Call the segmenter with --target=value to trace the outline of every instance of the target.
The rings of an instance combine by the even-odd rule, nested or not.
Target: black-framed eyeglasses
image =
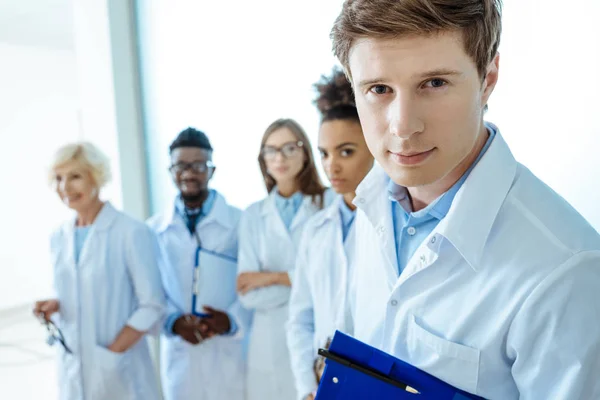
[[[169,171],[174,174],[178,174],[183,172],[187,170],[191,170],[198,173],[205,173],[211,169],[215,167],[212,161],[208,160],[209,161],[200,161],[189,163],[181,162],[174,164],[169,167]]]
[[[271,160],[275,159],[278,153],[281,153],[284,158],[290,158],[296,156],[304,145],[302,141],[295,142],[289,142],[284,144],[280,147],[270,146],[264,146],[261,151],[262,155],[265,160]]]
[[[50,320],[46,320],[42,312],[40,320],[45,326],[47,330],[48,334],[47,343],[51,346],[58,342],[62,346],[66,353],[72,354],[71,350],[67,345],[61,330]]]

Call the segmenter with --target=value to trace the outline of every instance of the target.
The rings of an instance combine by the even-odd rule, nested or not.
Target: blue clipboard
[[[357,399],[432,400],[483,400],[483,398],[460,390],[423,371],[384,352],[337,331],[328,350],[320,349],[318,353],[326,358],[326,366],[317,391],[316,400],[350,400]]]
[[[210,317],[212,315],[202,312],[203,305],[207,304],[216,309],[227,309],[236,299],[237,259],[229,256],[198,247],[195,255],[194,272],[192,286],[192,306],[191,311],[193,315],[202,318]]]

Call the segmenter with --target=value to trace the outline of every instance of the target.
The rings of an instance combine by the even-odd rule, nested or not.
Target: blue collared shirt
[[[345,241],[347,237],[349,231],[354,221],[356,213],[355,210],[350,209],[343,199],[341,199],[339,208],[340,210],[340,215],[342,223],[342,227],[343,239]]]
[[[192,209],[186,208],[186,207],[180,195],[175,202],[176,211],[184,220],[191,233],[200,221],[209,214],[213,207],[216,199],[216,191],[211,189],[206,200],[204,202],[201,208]],[[165,327],[168,332],[172,332],[175,321],[183,315],[182,313],[173,313],[168,316],[165,322]],[[236,333],[238,329],[238,327],[233,317],[229,313],[228,315],[230,323],[230,329],[227,335],[232,335]]]
[[[475,166],[483,156],[491,144],[496,133],[492,125],[486,125],[489,133],[489,137],[476,160],[456,183],[446,192],[425,208],[416,212],[412,212],[412,205],[406,188],[398,185],[390,180],[388,187],[389,196],[391,203],[394,226],[394,234],[396,246],[396,253],[399,271],[401,273],[420,245],[429,235],[447,214],[457,193]]]
[[[207,198],[203,203],[201,208],[190,209],[186,207],[181,196],[178,196],[175,205],[177,212],[184,220],[191,232],[193,226],[194,230],[197,225],[205,216],[209,214],[212,209],[215,202],[216,196],[216,191],[210,189]]]
[[[272,190],[275,190],[275,203],[279,213],[286,228],[289,230],[294,217],[298,211],[302,203],[304,195],[300,192],[297,192],[288,198],[281,196],[277,190],[277,186]]]
[[[396,264],[394,230],[387,190],[389,178],[378,164],[357,189],[356,241],[362,247],[353,260],[351,317],[353,337],[413,365],[451,385],[488,399],[593,399],[600,393],[600,332],[598,298],[600,283],[600,235],[575,209],[524,166],[516,161],[499,129],[490,146],[461,188],[446,216],[418,249],[399,277]]]
[[[88,225],[86,226],[79,226],[75,227],[75,260],[78,264],[82,249],[89,232],[92,225]]]

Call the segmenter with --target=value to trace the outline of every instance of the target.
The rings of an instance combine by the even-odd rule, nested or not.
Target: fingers
[[[39,318],[43,318],[47,321],[49,321],[52,314],[58,311],[58,303],[54,300],[44,300],[42,301],[37,301],[34,306],[33,312],[35,316]]]
[[[194,335],[190,333],[187,333],[181,336],[186,342],[187,342],[193,345],[197,345],[199,342],[199,340]]]
[[[244,289],[248,284],[248,282],[243,275],[241,275],[239,276],[236,283],[236,287],[238,292],[242,292]]]
[[[188,342],[195,345],[218,334],[218,321],[220,314],[224,314],[224,313],[209,306],[204,306],[204,310],[211,314],[211,316],[206,318],[199,318],[196,316],[189,314],[185,316],[182,326],[178,329],[179,333],[178,334]],[[213,318],[213,316],[217,316],[217,318]]]
[[[42,312],[43,301],[37,301],[34,306],[33,311],[34,315],[40,317]]]
[[[195,330],[195,335],[201,339],[199,340],[203,340],[208,339],[214,336],[216,334],[211,330],[213,329],[204,328],[206,329],[199,329]]]
[[[237,290],[239,293],[244,294],[245,294],[255,288],[255,284],[251,281],[247,280],[249,281],[242,282],[244,283],[238,285]]]
[[[203,334],[207,334],[209,331],[209,327],[206,322],[205,324],[204,322],[200,324],[198,330]]]
[[[248,272],[244,272],[244,273],[239,274],[236,282],[238,289],[240,289],[245,286],[246,286],[251,283],[254,275],[254,273]]]
[[[203,309],[209,313],[209,314],[213,314],[220,313],[220,311],[213,308],[207,305],[203,305]]]

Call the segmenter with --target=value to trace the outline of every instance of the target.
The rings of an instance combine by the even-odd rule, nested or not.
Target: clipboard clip
[[[319,349],[318,354],[328,360],[330,360],[344,366],[358,371],[364,374],[389,384],[400,388],[410,393],[419,395],[421,393],[416,389],[402,382],[393,379],[373,369],[352,362],[325,349]]]

